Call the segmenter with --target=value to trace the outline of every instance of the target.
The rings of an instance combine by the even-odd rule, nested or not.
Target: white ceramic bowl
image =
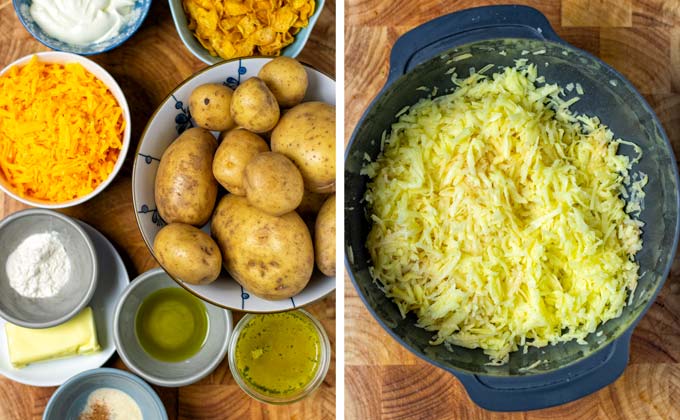
[[[13,62],[0,71],[0,76],[16,65],[25,65],[35,54],[40,61],[54,63],[79,63],[108,87],[122,109],[124,118],[126,122],[121,150],[117,161],[111,173],[106,180],[99,185],[95,190],[85,195],[72,200],[58,203],[23,197],[16,194],[0,171],[0,189],[16,200],[35,207],[51,209],[71,207],[87,201],[98,194],[106,188],[116,176],[122,166],[130,144],[131,128],[131,119],[128,104],[123,92],[115,80],[106,70],[90,59],[73,53],[50,51],[52,52],[42,52],[25,56]]]
[[[134,161],[133,176],[133,198],[138,225],[143,238],[149,249],[153,254],[153,242],[157,233],[165,224],[157,211],[154,196],[154,187],[156,172],[163,152],[185,129],[194,126],[189,113],[188,104],[189,95],[197,86],[207,83],[221,83],[235,88],[240,82],[257,75],[262,66],[272,58],[245,58],[218,63],[197,73],[178,86],[160,105],[148,123],[142,135]],[[283,300],[265,300],[253,295],[243,288],[223,270],[220,278],[208,285],[193,285],[178,280],[179,284],[207,302],[226,308],[249,312],[276,312],[290,310],[314,302],[335,290],[336,277],[328,277],[315,270],[312,278],[304,290],[292,298]],[[305,101],[318,100],[335,106],[335,81],[328,76],[306,65],[309,81],[309,85]],[[204,230],[209,233],[209,226],[205,226]]]

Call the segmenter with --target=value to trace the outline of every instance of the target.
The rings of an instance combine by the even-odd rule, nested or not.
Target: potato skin
[[[280,106],[284,108],[289,108],[299,104],[304,99],[308,85],[308,77],[305,68],[296,60],[292,58],[283,56],[279,56],[264,65],[258,74],[274,95]]]
[[[229,194],[221,199],[217,207],[212,221],[211,230],[222,252],[224,266],[234,279],[250,292],[261,298],[275,300],[288,298],[300,292],[310,280],[314,265],[314,254],[311,236],[303,221],[294,211],[281,216],[273,216],[259,210],[248,203],[246,198]]]
[[[238,86],[234,92],[230,109],[232,117],[237,125],[255,133],[265,133],[274,128],[279,120],[280,114],[280,109],[275,97],[263,81],[256,77],[254,77],[245,81]]]
[[[209,130],[218,131],[228,130],[236,126],[230,112],[233,90],[230,88],[221,84],[215,84],[211,83],[199,86],[192,92],[189,98],[189,106],[191,115],[198,126]]]
[[[280,216],[296,209],[301,202],[304,192],[304,185],[301,173],[293,162],[283,155],[273,152],[265,152],[254,156],[245,168],[243,179],[248,201],[251,205],[271,215]]]
[[[315,238],[314,243],[316,264],[320,271],[324,274],[331,277],[336,275],[336,213],[335,208],[336,202],[334,194],[325,201],[318,214],[315,225]]]
[[[301,171],[307,190],[318,193],[331,193],[335,191],[335,107],[321,102],[305,102],[287,111],[274,130],[271,137],[271,150],[285,155],[293,161]]]
[[[215,154],[212,166],[213,175],[220,184],[231,193],[242,196],[247,193],[243,185],[243,178],[244,170],[246,166],[254,156],[260,153],[269,151],[269,146],[261,137],[244,129],[238,128],[220,134],[220,143]]]
[[[209,284],[218,278],[222,267],[222,257],[218,246],[208,234],[193,226],[181,223],[171,223],[162,228],[156,235],[153,247],[154,253],[159,262],[170,275],[191,284]]]
[[[187,130],[182,134],[166,149],[161,158],[155,181],[155,200],[157,208],[162,218],[168,223],[184,223],[196,226],[201,226],[208,222],[216,202],[217,192],[217,183],[212,173],[212,167],[213,156],[217,147],[217,142],[210,132],[201,128],[192,128]]]

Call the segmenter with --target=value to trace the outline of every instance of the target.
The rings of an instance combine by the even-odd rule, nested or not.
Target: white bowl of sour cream
[[[141,25],[151,5],[152,0],[13,0],[15,11],[24,27],[41,43],[55,50],[87,55],[96,54],[110,50],[120,45],[133,35]]]

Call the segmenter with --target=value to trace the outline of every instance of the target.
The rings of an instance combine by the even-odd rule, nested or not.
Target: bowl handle
[[[411,30],[400,37],[392,48],[390,60],[390,71],[386,86],[417,65],[447,50],[463,44],[487,39],[510,38],[523,38],[536,39],[564,43],[555,33],[546,17],[536,9],[527,6],[509,5],[507,6],[487,6],[468,9],[442,16],[421,25]]]
[[[562,404],[584,397],[614,382],[623,372],[628,362],[630,342],[633,328],[629,328],[626,332],[606,347],[582,361],[550,373],[530,376],[504,377],[495,377],[463,374],[451,371],[462,383],[471,399],[482,408],[493,411],[525,411],[545,408]]]

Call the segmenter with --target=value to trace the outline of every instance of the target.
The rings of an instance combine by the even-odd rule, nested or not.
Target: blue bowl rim
[[[103,45],[107,47],[98,49],[96,48],[86,52],[82,51],[77,51],[73,49],[60,49],[51,41],[56,39],[47,35],[44,37],[31,30],[23,15],[19,11],[20,4],[25,3],[20,0],[12,0],[15,13],[22,25],[32,36],[35,39],[43,45],[53,50],[67,52],[85,56],[98,54],[106,52],[118,47],[124,43],[134,35],[138,31],[146,17],[150,8],[152,1],[150,0],[148,2],[143,0],[142,4],[145,5],[142,12],[136,21],[133,28],[130,32],[128,36],[122,39],[117,43],[108,45],[100,43],[85,45],[82,48],[88,48],[92,46]],[[65,41],[63,44],[74,45],[66,42]]]
[[[149,393],[162,414],[162,420],[168,420],[167,412],[160,398],[150,385],[137,376],[129,372],[123,370],[112,368],[105,368],[98,368],[85,371],[71,377],[58,388],[51,397],[43,413],[43,420],[48,420],[47,416],[54,407],[60,395],[64,393],[66,389],[84,378],[102,373],[106,373],[119,376],[125,377],[140,385],[143,390]]]

